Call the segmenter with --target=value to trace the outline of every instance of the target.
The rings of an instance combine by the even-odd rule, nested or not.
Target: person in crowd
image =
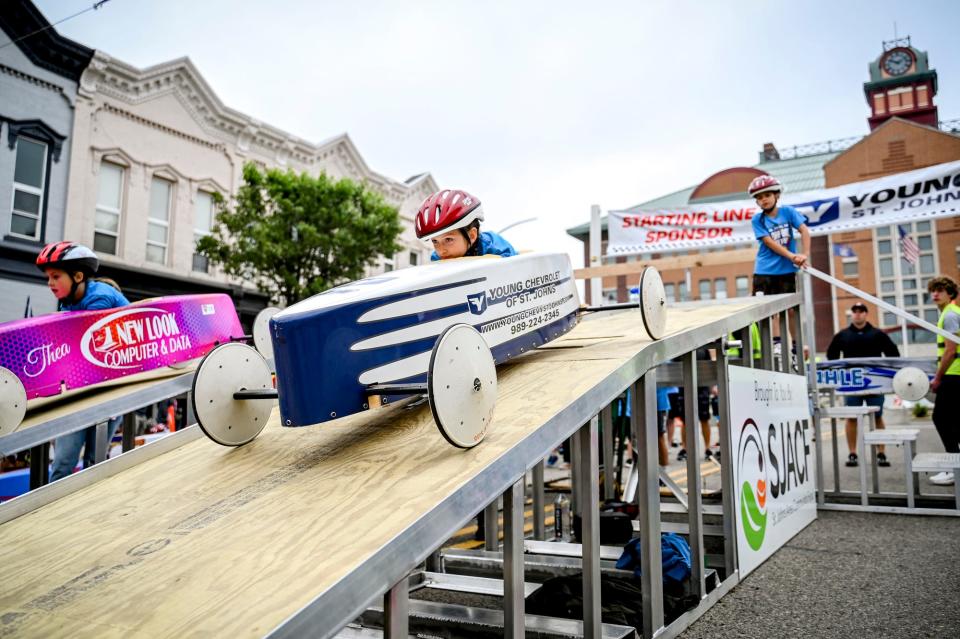
[[[114,283],[105,283],[92,278],[99,268],[99,261],[95,253],[86,246],[68,241],[50,243],[41,250],[35,263],[47,276],[48,286],[58,302],[58,311],[100,310],[125,306],[130,303]],[[71,475],[79,460],[82,447],[84,451],[84,468],[95,463],[96,425],[82,430],[62,436],[55,440],[51,479],[53,481]],[[108,422],[107,442],[111,440],[121,421],[122,417],[113,417]]]
[[[846,358],[883,357],[900,357],[899,350],[886,333],[874,327],[867,321],[868,309],[863,302],[856,302],[850,307],[851,317],[850,325],[837,333],[833,338],[827,350],[827,360]],[[877,407],[876,420],[877,429],[884,429],[883,412],[884,397],[881,393],[868,395],[846,396],[844,400],[846,406],[858,406],[865,405]],[[847,419],[845,427],[849,453],[845,466],[854,467],[858,465],[857,445],[857,419]],[[877,462],[879,466],[890,466],[883,445],[878,446]]]
[[[709,461],[715,454],[711,447],[711,387],[701,386],[697,388],[697,410],[700,428],[704,443],[704,457]],[[681,423],[681,448],[677,456],[677,461],[683,461],[687,459],[688,455],[685,445],[686,441],[686,426],[684,408],[684,388],[680,386],[676,395],[671,395],[671,399],[676,396],[676,405],[673,412],[678,415]],[[710,351],[706,348],[699,348],[697,352],[697,361],[711,361]]]
[[[936,393],[932,419],[946,451],[950,453],[960,453],[960,345],[937,334],[937,344],[938,366],[934,378],[931,382],[931,390]],[[942,276],[930,280],[927,287],[933,301],[940,311],[937,327],[949,333],[960,336],[960,306],[957,302],[959,284],[950,277]],[[953,485],[955,480],[953,472],[941,472],[931,477],[930,482],[937,485]]]
[[[415,216],[415,229],[418,238],[432,242],[434,250],[430,260],[450,259],[468,256],[497,255],[504,257],[516,256],[517,252],[509,242],[497,233],[480,230],[480,224],[484,218],[483,208],[479,199],[462,190],[442,190],[426,198]]]

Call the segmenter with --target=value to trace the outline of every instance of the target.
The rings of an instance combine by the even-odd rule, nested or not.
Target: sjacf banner
[[[899,223],[921,218],[926,219],[954,216],[960,213],[960,160],[868,181],[854,183],[838,187],[797,193],[784,192],[781,203],[795,207],[805,218],[813,236]],[[607,255],[626,255],[651,252],[665,252],[736,244],[756,241],[750,221],[758,209],[752,200],[740,200],[656,210],[631,209],[609,212]]]
[[[921,369],[931,381],[936,373],[937,363],[934,358],[881,358],[854,358],[817,362],[817,381],[819,389],[833,388],[837,393],[855,395],[878,394],[889,394],[894,392],[892,382],[897,372],[903,368],[912,367]]]
[[[736,506],[738,560],[741,578],[758,566],[790,539],[816,518],[816,503],[814,434],[804,377],[730,365],[730,397],[737,399],[731,403],[732,449],[737,456],[732,459]]]

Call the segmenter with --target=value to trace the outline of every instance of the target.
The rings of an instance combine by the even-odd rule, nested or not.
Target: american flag
[[[898,230],[900,241],[901,256],[905,260],[912,265],[916,265],[919,257],[919,248],[917,244],[908,233],[903,226],[898,225]]]

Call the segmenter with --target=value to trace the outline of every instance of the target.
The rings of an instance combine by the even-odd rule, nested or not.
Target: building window
[[[936,325],[939,319],[939,313],[938,309],[934,308],[926,308],[924,312],[923,316],[926,321],[935,325]]]
[[[617,302],[617,290],[614,288],[609,288],[603,290],[602,294],[604,302],[609,303],[613,303]]]
[[[845,278],[854,278],[858,277],[858,260],[855,258],[843,258],[842,263],[842,273]]]
[[[675,293],[675,285],[672,283],[665,283],[664,286],[665,298],[667,302],[676,302]]]
[[[149,213],[147,232],[146,261],[162,265],[166,264],[169,232],[170,206],[173,185],[169,181],[154,177],[151,184]]]
[[[899,305],[915,315],[925,317],[929,314],[938,312],[925,292],[926,283],[935,272],[937,261],[936,253],[937,247],[933,237],[934,229],[929,219],[912,223],[907,222],[900,225],[907,231],[919,247],[919,258],[917,264],[911,264],[901,257],[898,283],[894,255],[902,251],[892,242],[900,242],[895,237],[899,236],[896,225],[876,228],[876,236],[892,239],[877,239],[878,254],[884,246],[888,241],[893,253],[883,257],[879,261],[877,270],[878,288],[883,295],[882,299],[893,305]],[[891,327],[896,326],[899,320],[889,313],[883,313],[881,326]],[[899,287],[902,295],[895,295]],[[924,275],[917,277],[918,272]]]
[[[886,112],[884,99],[884,95],[881,91],[873,95],[874,105],[874,111],[875,115],[881,115]]]
[[[913,87],[900,87],[902,88],[893,89],[887,92],[888,103],[890,112],[902,111],[912,109],[914,104],[913,99]]]
[[[727,289],[726,278],[716,278],[714,281],[714,286],[716,299],[727,299]]]
[[[36,240],[40,240],[41,219],[43,211],[43,202],[47,149],[47,145],[19,135],[16,139],[16,154],[14,174],[11,223],[10,232],[15,236]]]
[[[210,193],[202,191],[198,191],[195,196],[194,213],[194,247],[200,238],[210,234],[212,228],[213,216],[213,197]],[[194,253],[192,261],[192,270],[196,272],[209,273],[209,261],[206,256]]]
[[[690,298],[688,289],[685,281],[681,281],[678,285],[679,294],[679,298],[681,302],[685,301],[689,301]]]
[[[891,240],[882,240],[877,242],[877,250],[878,254],[884,255],[888,255],[892,253],[892,247]]]
[[[102,162],[100,167],[98,196],[95,216],[94,251],[101,253],[114,255],[118,254],[118,245],[124,169],[120,166],[107,162]]]
[[[737,297],[745,297],[749,295],[749,276],[738,276],[735,278],[736,294]]]
[[[884,258],[879,261],[880,273],[882,277],[893,277],[894,275],[893,262],[892,258]]]
[[[711,281],[704,279],[705,280],[700,280],[698,285],[699,291],[699,299],[703,300],[707,300],[711,299],[712,295]]]
[[[409,254],[409,262],[410,266],[417,266],[419,262],[419,253],[412,251]]]

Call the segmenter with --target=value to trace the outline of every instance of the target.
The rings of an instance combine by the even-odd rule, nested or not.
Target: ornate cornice
[[[10,76],[17,79],[39,87],[45,90],[56,93],[63,98],[70,108],[73,108],[73,97],[61,86],[17,69],[4,65],[0,64],[0,73]]]
[[[105,110],[208,148],[226,150],[231,147],[238,155],[257,161],[256,155],[269,159],[271,164],[281,167],[293,166],[314,167],[336,164],[352,179],[374,185],[390,203],[401,203],[409,196],[412,186],[386,177],[371,170],[347,134],[341,134],[318,144],[314,144],[243,114],[224,105],[209,86],[189,59],[184,57],[140,70],[96,50],[80,81],[79,93],[102,104]],[[164,95],[174,95],[197,123],[214,140],[206,140],[136,114],[133,110],[122,108],[123,103],[133,107]],[[98,95],[112,98],[113,104],[97,99]]]
[[[70,80],[76,82],[87,65],[94,51],[59,34],[30,0],[4,0],[0,14],[0,27],[33,64]]]

